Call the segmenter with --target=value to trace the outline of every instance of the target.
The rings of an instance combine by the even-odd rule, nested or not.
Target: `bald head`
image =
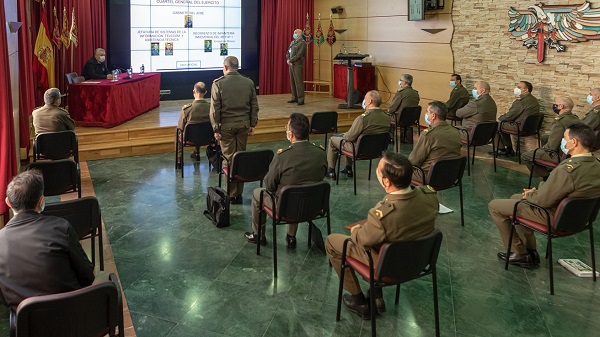
[[[295,33],[298,39],[299,38],[303,35],[303,31],[300,29],[295,29],[294,31],[294,35]]]
[[[378,107],[380,106],[382,102],[382,98],[380,93],[379,92],[375,90],[370,90],[365,96],[365,101],[369,101],[371,102],[370,105],[372,107]]]
[[[478,94],[480,96],[484,94],[489,94],[491,89],[489,83],[485,81],[477,81],[474,85],[474,87]]]
[[[555,99],[555,103],[560,105],[561,104],[565,106],[566,109],[567,107],[570,112],[574,106],[574,102],[571,98],[562,96],[557,96]]]

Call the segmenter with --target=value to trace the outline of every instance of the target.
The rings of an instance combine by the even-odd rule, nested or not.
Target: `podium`
[[[347,81],[347,104],[339,104],[337,109],[362,109],[362,106],[353,105],[352,98],[353,87],[354,87],[353,81],[353,77],[352,60],[360,60],[369,56],[365,54],[351,53],[339,53],[335,56],[334,60],[342,60],[347,62],[347,74],[348,72]]]

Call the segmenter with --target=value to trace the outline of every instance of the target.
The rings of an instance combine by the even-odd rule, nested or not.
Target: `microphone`
[[[117,65],[113,64],[113,68],[120,70],[122,73],[126,73],[127,71],[127,69],[122,68]]]

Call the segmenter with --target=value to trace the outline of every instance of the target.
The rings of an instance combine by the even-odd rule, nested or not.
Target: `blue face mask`
[[[299,38],[298,37],[298,36],[295,32],[293,35],[294,40],[295,39]]]
[[[472,89],[472,95],[476,100],[479,96],[479,95],[476,89]]]
[[[592,95],[588,95],[587,98],[587,103],[591,105],[592,103],[593,105],[593,99]]]
[[[424,118],[426,123],[429,125],[431,124],[431,121],[429,119],[429,115],[430,114],[426,113]]]
[[[566,148],[567,141],[563,138],[561,141],[560,147],[562,152],[567,155],[569,150],[567,149]]]
[[[362,108],[365,109],[366,109],[366,106],[365,101],[363,98],[362,104]]]
[[[456,86],[456,82],[454,81],[450,81],[450,86],[454,88]]]

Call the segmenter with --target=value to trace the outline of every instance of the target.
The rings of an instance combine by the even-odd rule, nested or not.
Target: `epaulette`
[[[191,103],[184,105],[182,108],[182,109],[186,109],[192,106],[192,103]]]
[[[68,110],[65,109],[61,107],[58,107],[58,109],[64,112],[67,112],[68,114]]]
[[[427,194],[437,193],[437,192],[432,186],[428,185],[424,185],[420,187],[423,192]]]
[[[565,170],[570,173],[574,171],[576,169],[581,165],[581,163],[577,161],[573,161],[572,159],[567,159],[569,160],[566,160],[561,163],[561,167]]]
[[[422,134],[425,135],[431,131],[433,129],[428,128],[426,129],[421,131]]]
[[[361,115],[363,118],[369,115],[370,113],[370,111],[368,110],[364,110],[366,111],[362,114]]]
[[[591,110],[596,113],[600,113],[600,105],[595,107]]]
[[[322,144],[318,145],[314,144],[316,143],[311,143],[312,145],[320,149],[325,150],[324,146]]]
[[[214,83],[224,78],[226,76],[222,76],[218,78],[213,81],[213,83]]]
[[[557,121],[559,120],[564,117],[562,116],[564,115],[559,115],[553,119]]]
[[[287,147],[289,148],[283,149],[281,148],[277,150],[277,153],[280,154],[287,151],[291,149],[291,147]]]
[[[383,202],[376,208],[374,210],[375,215],[380,219],[384,218],[387,215],[394,210],[394,208],[393,204],[389,203]]]

